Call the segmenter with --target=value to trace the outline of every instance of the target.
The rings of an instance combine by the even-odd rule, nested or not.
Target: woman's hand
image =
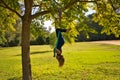
[[[70,27],[69,30],[68,28],[66,32],[68,33],[71,29]]]

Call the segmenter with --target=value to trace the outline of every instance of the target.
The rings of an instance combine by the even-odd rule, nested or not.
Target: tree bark
[[[34,0],[24,0],[25,8],[25,12],[23,16],[22,17],[22,74],[23,72],[22,79],[25,80],[32,80],[32,73],[31,69],[30,54],[30,26],[32,18],[31,20],[32,5],[33,1]]]
[[[24,15],[22,18],[22,72],[23,74],[22,79],[25,80],[32,80],[31,64],[30,61],[30,28],[31,20],[29,15]]]

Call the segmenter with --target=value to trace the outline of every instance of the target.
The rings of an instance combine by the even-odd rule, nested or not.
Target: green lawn
[[[31,58],[32,72],[33,80],[120,80],[120,46],[112,45],[98,44],[86,42],[82,42],[80,43],[76,43],[72,44],[64,45],[63,50],[63,54],[65,58],[65,63],[63,67],[58,67],[58,65],[57,61],[53,56],[53,50],[48,45],[40,46],[31,46]],[[8,48],[0,48],[0,80],[21,80],[22,71],[21,68],[21,51],[20,53],[21,48],[19,47],[12,47]]]

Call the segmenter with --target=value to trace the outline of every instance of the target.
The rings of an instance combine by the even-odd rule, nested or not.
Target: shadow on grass
[[[45,50],[47,51],[41,51],[31,52],[30,55],[37,54],[42,54],[50,52],[53,52],[49,50]],[[21,54],[16,54],[18,55],[14,55],[17,56],[21,56]]]
[[[22,80],[22,78],[20,77],[14,77],[7,79],[8,80]]]
[[[53,51],[50,51],[46,50],[48,51],[43,51],[31,52],[31,54],[41,54],[51,52]]]

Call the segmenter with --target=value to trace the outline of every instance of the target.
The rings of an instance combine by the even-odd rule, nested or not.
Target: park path
[[[107,40],[105,41],[93,41],[93,43],[100,43],[107,44],[120,45],[120,40]]]

